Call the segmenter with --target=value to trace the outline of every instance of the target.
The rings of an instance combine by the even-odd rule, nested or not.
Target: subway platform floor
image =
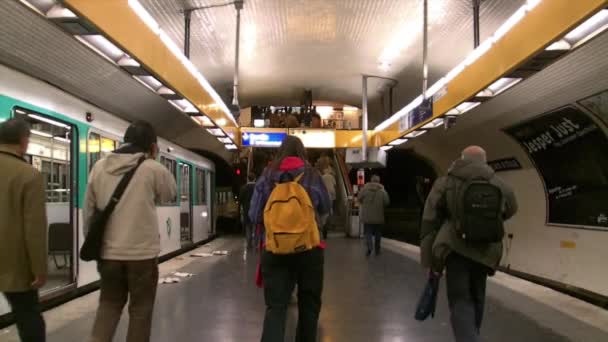
[[[392,240],[384,240],[384,250],[380,256],[367,258],[361,241],[330,235],[326,252],[324,300],[319,326],[319,342],[359,342],[452,341],[444,282],[442,286],[435,318],[421,323],[413,319],[414,306],[425,284],[425,274],[417,263],[418,251],[416,247]],[[192,273],[192,277],[182,279],[180,283],[159,285],[152,332],[152,342],[181,341],[244,342],[260,340],[264,311],[263,292],[254,285],[258,253],[245,250],[242,239],[234,237],[218,239],[193,251],[161,264],[161,277],[169,276],[176,271]],[[608,311],[602,309],[554,291],[499,272],[488,284],[488,297],[482,335],[484,341],[501,342],[526,341],[576,341],[593,342],[608,341]],[[97,291],[45,312],[49,342],[86,342],[93,322],[98,296]],[[296,305],[294,304],[288,318],[287,341],[293,341],[296,321]],[[18,342],[14,326],[0,331],[0,342]],[[114,341],[125,341],[128,314],[125,310]],[[214,250],[227,250],[229,255],[198,258],[190,257],[192,253],[210,252]]]

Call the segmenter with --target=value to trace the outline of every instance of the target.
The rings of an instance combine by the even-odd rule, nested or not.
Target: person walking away
[[[320,115],[316,112],[315,111],[312,115],[311,120],[311,128],[322,128],[322,119]]]
[[[293,289],[297,284],[298,302],[298,322],[296,336],[297,342],[316,342],[318,320],[321,307],[321,298],[323,283],[324,252],[320,247],[319,226],[319,217],[329,212],[330,201],[321,177],[317,170],[306,162],[306,151],[300,139],[294,136],[287,136],[283,141],[271,166],[266,168],[256,184],[249,214],[253,223],[265,225],[265,249],[262,255],[262,274],[264,281],[264,293],[266,308],[262,338],[262,342],[284,342],[287,311]]]
[[[480,342],[480,331],[484,310],[487,276],[494,274],[502,256],[502,241],[504,234],[503,221],[512,217],[517,212],[517,203],[513,192],[509,186],[497,177],[486,161],[486,152],[479,146],[470,146],[463,151],[461,157],[453,163],[447,175],[437,180],[433,186],[425,205],[421,230],[421,264],[437,277],[446,268],[447,292],[453,332],[456,342]]]
[[[156,161],[158,153],[157,137],[154,129],[148,122],[138,121],[129,126],[124,137],[125,143],[107,157],[98,161],[91,171],[85,199],[84,217],[86,226],[96,208],[105,208],[122,177],[130,171],[137,168],[130,182],[110,218],[106,227],[98,270],[101,278],[100,283],[101,290],[99,305],[93,326],[91,342],[111,342],[125,305],[129,300],[129,319],[127,342],[146,342],[150,340],[152,318],[158,279],[158,256],[160,252],[160,240],[156,204],[170,201],[176,198],[176,183],[173,176],[163,165]]]
[[[46,196],[43,176],[23,159],[28,149],[30,134],[30,125],[21,119],[10,119],[0,125],[0,218],[0,288],[12,310],[21,342],[45,342],[45,323],[41,313],[38,290],[47,282],[47,233]]]
[[[248,214],[251,200],[255,186],[255,181],[256,177],[254,173],[250,172],[247,178],[247,182],[241,189],[239,197],[241,212],[242,221],[245,229],[245,233],[246,237],[247,247],[250,248],[254,246],[255,238],[255,225],[251,221]]]
[[[322,179],[330,198],[330,212],[328,216],[324,219],[322,232],[323,234],[323,239],[326,240],[327,239],[331,218],[334,212],[336,196],[336,179],[334,175],[329,157],[324,156],[320,158],[320,171],[322,175]]]
[[[358,199],[361,206],[361,221],[364,225],[364,231],[367,247],[367,251],[366,255],[369,257],[374,249],[377,256],[381,253],[381,241],[382,229],[385,222],[385,208],[389,205],[390,201],[389,196],[384,187],[380,182],[380,177],[377,175],[372,175],[370,182],[366,183],[358,195]]]

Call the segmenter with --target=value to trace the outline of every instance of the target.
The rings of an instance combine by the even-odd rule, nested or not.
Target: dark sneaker
[[[371,255],[372,251],[371,250],[367,250],[366,255],[368,257]]]

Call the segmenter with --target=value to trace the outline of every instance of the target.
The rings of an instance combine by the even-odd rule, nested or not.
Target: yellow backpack
[[[266,243],[266,250],[275,254],[293,254],[309,250],[316,247],[320,244],[320,239],[319,232],[315,216],[315,209],[307,192],[299,182],[303,175],[303,172],[294,179],[290,181],[277,183],[271,193],[264,209],[264,220]]]

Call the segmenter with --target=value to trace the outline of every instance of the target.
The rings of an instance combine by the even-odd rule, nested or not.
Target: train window
[[[181,201],[184,202],[189,201],[190,197],[190,167],[186,164],[184,164],[180,163],[180,170],[181,176],[180,189]]]
[[[177,162],[174,160],[161,156],[160,159],[161,164],[162,164],[171,172],[174,177],[175,180],[177,180]],[[175,200],[165,203],[161,203],[161,205],[173,205],[177,203],[176,200]]]
[[[45,181],[46,199],[47,203],[69,203],[71,191],[71,163],[72,155],[71,151],[72,141],[72,127],[61,122],[50,119],[36,113],[32,113],[20,109],[16,109],[15,114],[27,120],[31,126],[31,131],[30,142],[27,152],[27,160],[38,170],[42,173]]]
[[[115,150],[117,146],[117,142],[111,139],[104,137],[97,133],[91,132],[89,135],[88,143],[89,165],[89,171],[93,168],[94,164],[99,160],[107,156],[111,152]]]
[[[205,171],[200,169],[196,169],[196,194],[197,192],[196,201],[196,205],[205,205],[207,201],[206,194],[206,182]]]

